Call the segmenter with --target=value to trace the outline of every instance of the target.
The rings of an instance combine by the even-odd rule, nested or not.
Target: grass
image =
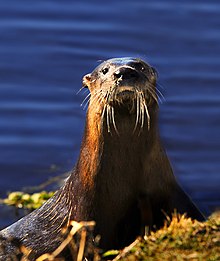
[[[180,261],[187,260],[198,261],[202,260],[207,261],[215,261],[220,260],[220,213],[217,212],[210,217],[207,221],[202,223],[191,219],[184,216],[176,215],[173,216],[172,220],[166,222],[163,228],[155,232],[151,232],[150,235],[144,237],[136,240],[135,243],[126,249],[122,250],[117,257],[113,259],[114,261],[119,260],[128,261],[145,260],[149,261],[154,260],[168,260],[172,261],[175,260]]]
[[[111,250],[107,252],[102,256],[96,254],[94,260],[102,260],[100,259],[119,261],[117,260],[130,261],[153,261],[158,260],[181,261],[185,260],[200,261],[220,261],[220,212],[216,212],[205,222],[199,222],[195,220],[192,220],[183,215],[174,214],[172,219],[166,221],[164,227],[141,238],[136,239],[131,245],[120,251],[118,250]],[[83,260],[84,252],[86,248],[86,226],[95,225],[92,223],[78,223],[73,221],[68,234],[60,246],[52,253],[47,253],[37,259],[38,261],[55,260],[65,260],[56,258],[65,247],[73,245],[73,238],[76,233],[79,233],[81,239],[77,249],[77,253],[75,260],[79,261]],[[40,205],[54,193],[49,193],[43,192],[31,195],[20,192],[12,192],[4,202],[7,204],[34,209]],[[28,260],[28,250],[23,248],[26,257],[22,260]]]
[[[10,193],[9,193],[7,198],[0,201],[3,203],[7,205],[16,206],[14,207],[28,209],[33,210],[38,208],[45,203],[48,199],[54,195],[54,192],[48,192],[44,191],[37,193],[30,194],[19,191],[14,192]]]

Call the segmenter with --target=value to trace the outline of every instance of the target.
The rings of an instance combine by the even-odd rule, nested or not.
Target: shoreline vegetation
[[[164,227],[154,232],[147,233],[143,238],[138,238],[130,245],[121,250],[110,250],[101,255],[99,250],[93,250],[93,256],[91,260],[98,261],[99,260],[127,261],[146,260],[169,260],[171,261],[176,260],[180,261],[184,260],[201,261],[215,261],[220,260],[220,211],[216,211],[204,222],[199,222],[186,217],[185,215],[174,214],[172,219],[167,218],[165,222]],[[73,260],[81,261],[82,260],[89,260],[91,259],[84,259],[85,252],[88,252],[88,244],[87,240],[88,236],[88,230],[96,224],[93,221],[89,222],[82,222],[78,223],[72,220],[69,227],[65,229],[65,235],[63,242],[53,253],[46,253],[35,260],[37,261],[56,260],[66,260],[58,257],[66,247],[72,247],[72,252],[76,253],[73,258]],[[20,208],[24,208],[33,210],[39,207],[48,199],[53,196],[54,192],[47,192],[43,191],[39,193],[29,194],[21,192],[13,192],[9,194],[7,199],[2,200],[2,203]],[[24,257],[16,260],[28,261],[28,255],[32,252],[24,247],[20,247]],[[74,238],[75,234],[79,234],[79,244],[74,246]]]

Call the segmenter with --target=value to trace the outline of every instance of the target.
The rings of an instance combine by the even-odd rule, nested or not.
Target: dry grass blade
[[[121,253],[112,260],[113,261],[117,261],[126,256],[126,254],[130,252],[131,249],[137,245],[140,241],[140,240],[138,237],[133,243],[123,249]]]
[[[68,235],[58,247],[55,251],[50,254],[51,253],[46,253],[37,258],[36,261],[55,260],[55,259],[68,245],[71,241],[73,237],[81,228],[86,227],[95,226],[95,222],[92,221],[88,222],[81,222],[71,221],[70,224],[72,227]],[[83,234],[83,230],[81,235],[80,250],[82,252],[78,254],[78,257],[82,256],[81,257],[81,259],[78,259],[77,257],[77,261],[83,260],[82,259],[84,251],[85,242],[86,238],[82,239],[82,238],[87,236]],[[80,256],[79,255],[80,254]]]
[[[85,247],[86,241],[86,237],[87,233],[85,229],[83,229],[81,233],[81,237],[79,249],[77,259],[77,261],[82,261]]]

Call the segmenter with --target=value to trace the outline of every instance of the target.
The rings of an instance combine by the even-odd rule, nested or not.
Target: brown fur
[[[152,67],[139,59],[126,58],[108,60],[95,69],[93,73],[85,76],[83,82],[89,89],[91,93],[90,103],[88,109],[84,135],[78,161],[71,175],[63,186],[52,199],[40,208],[3,231],[2,236],[16,238],[28,247],[33,249],[35,257],[45,252],[53,251],[60,242],[60,229],[71,220],[82,221],[95,220],[96,224],[94,235],[101,235],[100,247],[107,249],[123,247],[128,244],[144,231],[144,227],[157,228],[161,226],[165,219],[165,214],[170,215],[176,210],[181,213],[187,213],[190,217],[203,220],[203,216],[176,182],[168,159],[162,147],[158,131],[157,114],[158,108],[156,90],[156,74]],[[14,250],[13,246],[8,246],[8,253]],[[7,253],[1,256],[7,257]]]

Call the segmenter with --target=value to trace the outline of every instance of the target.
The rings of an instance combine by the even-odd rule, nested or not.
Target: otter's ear
[[[153,67],[151,67],[152,72],[153,76],[155,76],[157,79],[159,75],[158,74],[157,70]]]
[[[91,74],[87,74],[83,77],[83,81],[82,81],[84,89],[85,88],[89,88],[91,81]]]

